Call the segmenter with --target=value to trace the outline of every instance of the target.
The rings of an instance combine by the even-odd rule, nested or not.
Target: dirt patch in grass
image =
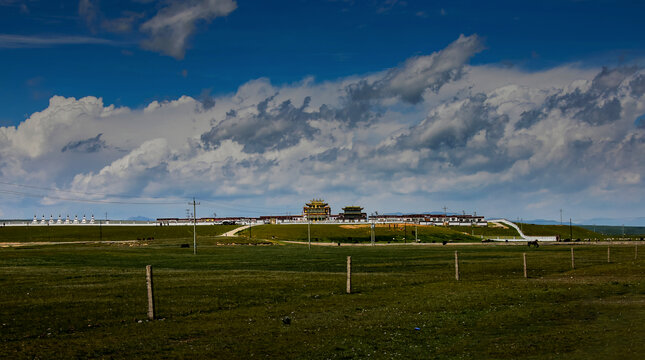
[[[370,225],[364,224],[359,224],[357,225],[340,225],[340,228],[347,229],[354,229],[365,228],[369,226]]]
[[[495,222],[488,222],[489,226],[492,227],[499,228],[508,229],[508,226],[505,225],[501,223]]]

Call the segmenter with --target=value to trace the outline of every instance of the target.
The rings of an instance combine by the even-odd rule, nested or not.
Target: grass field
[[[578,226],[572,226],[570,229],[569,225],[546,225],[524,224],[518,224],[519,227],[521,225],[522,230],[525,235],[550,236],[559,235],[561,239],[571,238],[571,233],[573,233],[573,239],[596,239],[601,240],[606,238],[606,236]]]
[[[371,241],[369,224],[359,225],[349,224],[345,225],[325,224],[311,224],[311,238],[312,242],[366,243]],[[250,235],[254,238],[282,240],[303,241],[308,241],[307,224],[297,224],[295,225],[261,225],[241,231],[241,235],[246,236]],[[457,242],[478,242],[482,240],[478,237],[474,237],[449,227],[431,226],[417,226],[419,242],[440,243],[444,241]],[[411,242],[415,241],[415,226],[410,224],[378,224],[375,228],[375,241],[380,242],[400,243]]]
[[[146,239],[164,240],[186,238],[193,238],[193,226],[187,226],[82,226],[66,225],[64,226],[22,226],[0,227],[0,242],[43,242],[53,241],[57,242],[80,241],[116,241]],[[211,238],[237,228],[237,225],[202,225],[197,227],[198,238]]]
[[[472,234],[476,237],[482,238],[503,237],[519,237],[519,233],[513,228],[509,227],[500,227],[491,224],[482,227],[478,226],[470,227],[472,226],[450,226],[449,228],[453,230],[465,233]]]
[[[588,230],[592,230],[598,233],[604,234],[608,236],[623,236],[634,237],[638,238],[645,237],[645,226],[614,226],[592,225],[580,225]]]
[[[143,247],[115,245],[65,245],[0,249],[0,357],[13,359],[100,358],[208,358],[236,359],[259,358],[382,358],[577,359],[640,359],[645,350],[642,334],[645,330],[645,287],[643,255],[635,261],[633,246],[611,247],[612,263],[607,263],[606,247],[576,245],[576,269],[571,271],[569,247],[547,246],[529,249],[525,246],[440,246],[334,247],[279,246],[219,246],[216,239],[201,239],[197,255],[179,247],[185,237]],[[146,321],[145,267],[153,264],[158,321]],[[345,294],[345,256],[352,256],[354,294]],[[454,279],[454,250],[460,251],[461,282]],[[522,253],[527,252],[529,279],[522,278]]]

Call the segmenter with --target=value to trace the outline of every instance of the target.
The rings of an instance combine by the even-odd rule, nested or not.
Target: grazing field
[[[639,239],[645,237],[645,226],[614,226],[592,225],[580,225],[589,230],[593,230],[596,232],[610,236],[625,236]]]
[[[162,240],[188,238],[193,239],[193,226],[111,226],[63,225],[39,226],[22,226],[0,227],[0,242],[44,242],[53,241],[58,242],[81,241],[116,241],[146,239]],[[198,238],[207,238],[217,236],[240,226],[234,225],[201,225],[197,228]]]
[[[388,358],[569,359],[640,359],[645,351],[645,286],[643,254],[635,259],[635,246],[612,246],[610,264],[605,246],[575,245],[576,269],[572,271],[569,246],[542,246],[536,249],[517,245],[334,247],[311,247],[292,245],[254,246],[219,246],[216,238],[200,241],[197,255],[179,246],[183,238],[139,247],[116,245],[65,245],[0,249],[0,357],[13,359],[102,358],[220,358],[224,359],[273,358],[333,359],[338,358]],[[145,265],[153,266],[158,321],[146,321]],[[345,294],[346,256],[353,256],[353,294]],[[454,251],[459,250],[461,281],[455,281]],[[528,279],[523,278],[522,253],[527,253]]]
[[[505,225],[503,226],[497,226],[493,224],[489,224],[488,226],[472,226],[450,226],[449,228],[453,230],[465,233],[471,234],[476,237],[480,238],[503,237],[519,237],[519,233],[513,228]]]
[[[602,240],[606,238],[607,236],[579,226],[575,226],[563,225],[547,225],[525,224],[518,224],[519,227],[521,225],[523,233],[526,235],[549,236],[559,235],[561,239],[571,238],[571,231],[573,234],[573,239],[587,239],[594,240],[592,239]]]
[[[375,241],[379,242],[402,243],[415,241],[415,228],[418,229],[418,238],[420,242],[434,243],[440,243],[444,241],[457,242],[480,242],[481,238],[472,236],[463,232],[456,230],[451,227],[433,226],[416,226],[413,224],[377,224],[375,228]],[[315,224],[311,225],[311,242],[367,243],[371,241],[370,234],[370,224],[347,224],[343,225],[329,224]],[[307,224],[302,224],[288,225],[260,225],[241,231],[240,235],[246,236],[250,235],[255,238],[281,240],[308,241]]]

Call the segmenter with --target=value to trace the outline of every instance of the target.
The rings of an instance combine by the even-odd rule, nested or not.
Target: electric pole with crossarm
[[[194,211],[193,210],[194,227],[193,231],[194,239],[194,244],[193,248],[194,252],[194,255],[196,255],[196,205],[200,205],[200,203],[195,201],[195,199],[193,196],[193,201],[190,203],[187,204],[192,205],[193,205]]]

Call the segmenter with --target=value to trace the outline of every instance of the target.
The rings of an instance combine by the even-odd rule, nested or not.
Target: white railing
[[[530,241],[557,241],[557,237],[555,236],[529,236],[525,235],[517,224],[505,219],[494,219],[496,220],[491,220],[488,222],[502,223],[511,227],[515,229],[519,234],[523,240]]]

